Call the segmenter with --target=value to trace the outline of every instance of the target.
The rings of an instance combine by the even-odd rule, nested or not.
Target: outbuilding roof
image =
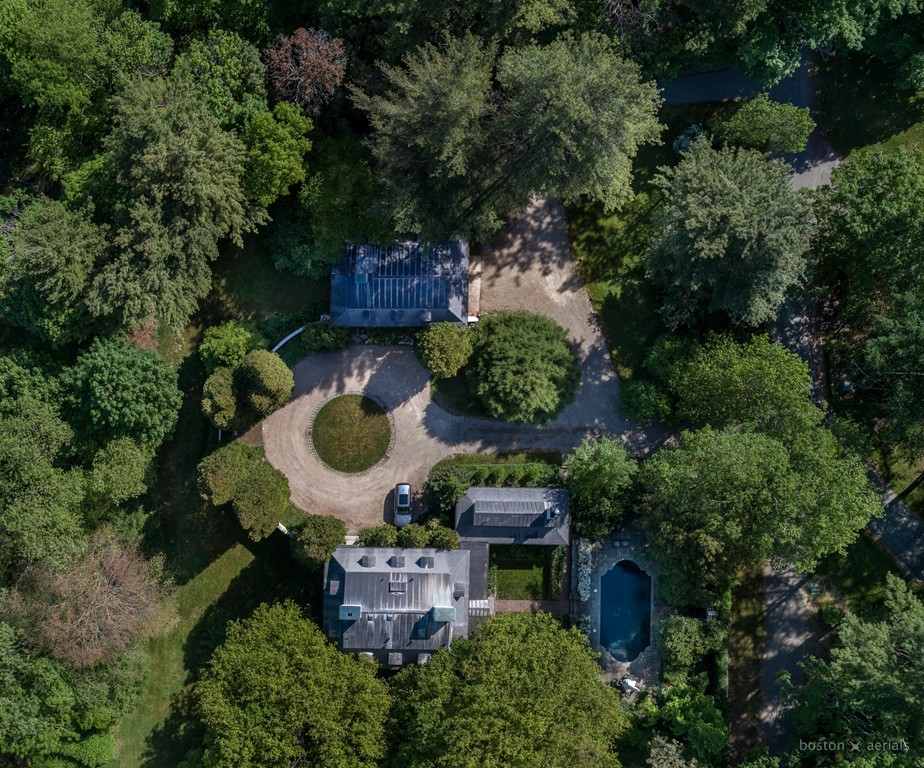
[[[570,497],[567,490],[546,488],[496,488],[475,486],[470,488],[455,507],[455,525],[461,539],[465,541],[499,544],[519,544],[552,545],[567,544],[569,540]]]
[[[333,266],[331,279],[331,320],[336,325],[352,327],[418,327],[439,321],[468,323],[468,245],[463,240],[429,243],[410,241],[398,241],[388,244],[367,243],[348,246],[342,260]]]

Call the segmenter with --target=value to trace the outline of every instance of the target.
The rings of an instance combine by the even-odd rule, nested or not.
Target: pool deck
[[[618,682],[627,674],[639,681],[642,691],[659,683],[661,664],[658,643],[660,619],[673,610],[657,601],[658,589],[657,573],[646,553],[648,545],[643,535],[630,531],[623,531],[609,536],[594,544],[592,552],[593,560],[593,591],[589,601],[578,604],[578,612],[590,618],[590,641],[593,648],[602,654],[598,660],[604,670],[605,680]],[[651,607],[650,645],[631,662],[620,662],[600,645],[600,587],[602,576],[623,560],[629,560],[637,564],[651,579]]]

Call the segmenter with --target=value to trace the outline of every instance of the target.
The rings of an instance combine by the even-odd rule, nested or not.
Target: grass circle
[[[362,395],[348,394],[333,398],[320,408],[314,420],[311,432],[311,438],[318,457],[329,467],[340,472],[351,473],[361,472],[377,464],[387,453],[391,439],[391,424],[386,412],[376,401]]]

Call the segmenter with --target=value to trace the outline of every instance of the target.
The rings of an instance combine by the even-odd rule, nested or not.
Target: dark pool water
[[[619,661],[626,662],[634,660],[650,643],[650,612],[651,578],[633,562],[621,561],[601,577],[600,620],[601,644]]]

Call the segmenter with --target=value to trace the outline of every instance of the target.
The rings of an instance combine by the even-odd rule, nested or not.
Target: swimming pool
[[[600,588],[600,641],[602,646],[611,653],[616,660],[626,662],[634,660],[650,643],[651,578],[633,562],[623,559],[601,577]]]

